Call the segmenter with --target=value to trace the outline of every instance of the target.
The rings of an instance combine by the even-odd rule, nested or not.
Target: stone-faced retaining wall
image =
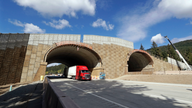
[[[48,50],[48,49],[52,47],[52,45],[47,45],[39,44],[37,45],[28,45],[26,53],[26,55],[23,67],[21,79],[21,82],[26,82],[33,81],[34,78],[36,74],[38,69],[39,69],[41,62],[43,62],[45,54]],[[44,74],[46,73],[44,72],[43,72]]]
[[[49,49],[56,45],[55,44],[55,43],[63,41],[71,41],[80,42],[80,35],[50,34],[32,34],[28,34],[29,38],[29,42],[28,42],[27,46],[23,46],[17,47],[18,43],[24,41],[26,44],[27,39],[23,38],[23,40],[14,41],[15,37],[14,39],[11,37],[16,35],[10,35],[11,36],[10,40],[5,36],[3,36],[4,41],[0,41],[0,46],[2,43],[2,45],[6,44],[9,47],[1,47],[4,48],[0,50],[0,84],[5,84],[19,82],[19,81],[24,82],[28,82],[33,81],[35,77],[41,74],[45,74],[45,72],[41,71],[41,73],[37,73],[38,70],[45,70],[42,66],[40,69],[41,64],[47,65],[46,64],[44,58]],[[123,41],[122,39],[116,40],[116,38],[108,37],[101,37],[97,36],[100,40],[95,41],[98,43],[94,43],[94,40],[89,39],[86,35],[87,40],[85,44],[89,44],[93,49],[101,58],[102,63],[98,63],[98,65],[93,69],[92,74],[94,76],[99,76],[100,71],[101,72],[105,72],[106,76],[106,78],[111,79],[119,77],[127,74],[128,72],[128,63],[127,65],[130,55],[131,57],[130,52],[133,52],[133,43],[128,41]],[[161,60],[154,57],[152,57],[153,62],[152,67],[147,67],[145,68],[143,74],[147,74],[152,71],[169,71],[178,70],[178,67],[167,62]],[[121,42],[125,43],[125,45],[123,44],[122,46]],[[103,42],[102,39],[106,39]],[[9,33],[7,35],[9,38]],[[38,80],[38,78],[37,78],[34,80]],[[27,34],[23,34],[24,36]],[[12,46],[17,45],[14,47]]]
[[[26,47],[24,46],[20,47],[22,48],[16,47],[14,49],[8,48],[5,50],[0,50],[0,85],[3,85],[13,83],[20,82],[23,66],[24,60],[25,59]]]
[[[179,71],[179,70],[178,66],[174,65],[162,60],[155,58],[157,57],[152,56],[154,63],[154,68],[155,66],[154,71]]]
[[[0,32],[0,85],[3,85],[13,83],[20,82],[23,66],[24,61],[26,52],[26,50],[28,43],[29,34],[1,34]]]
[[[21,82],[26,82],[33,81],[38,70],[40,68],[40,64],[44,62],[45,62],[44,59],[45,55],[51,47],[55,46],[55,43],[63,41],[71,41],[80,42],[80,35],[76,35],[60,34],[30,34],[29,40],[26,53],[26,57],[24,62],[22,74],[21,78]],[[45,75],[45,72],[40,72],[42,73],[37,73],[40,75]],[[35,80],[37,80],[36,78]]]
[[[102,60],[102,67],[99,66],[94,69],[92,73],[93,76],[98,76],[100,72],[104,72],[106,74],[106,78],[110,79],[119,77],[120,76],[124,75],[128,72],[127,67],[127,56],[128,52],[132,51],[133,49],[117,45],[113,44],[96,44],[94,43],[90,45],[94,48],[92,49],[97,52],[100,56]]]
[[[94,44],[90,44],[93,48],[93,50],[97,52],[100,56],[103,64],[100,65],[93,69],[92,76],[99,76],[100,71],[101,72],[103,72],[106,74],[106,78],[109,79],[117,78],[118,77],[129,74],[128,69],[128,65],[127,63],[129,59],[130,55],[127,53],[134,52],[133,49],[122,46],[117,45],[113,44],[100,44],[92,43]],[[145,67],[142,72],[131,72],[130,74],[141,74],[139,73],[146,74],[151,74],[156,71],[178,71],[179,69],[178,67],[169,63],[152,56],[151,55],[154,65],[153,63],[152,67]],[[102,65],[102,68],[101,66]]]

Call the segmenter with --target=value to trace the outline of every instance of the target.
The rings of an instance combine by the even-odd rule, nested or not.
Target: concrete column
[[[41,61],[40,66],[33,80],[34,81],[39,81],[40,79],[41,74],[42,75],[45,76],[46,66],[47,68],[47,62],[42,62]]]
[[[125,75],[127,74],[129,70],[128,69],[128,64],[124,67],[125,69],[125,73],[124,71]]]
[[[67,78],[68,74],[68,68],[65,67],[64,72],[65,73],[63,73],[65,78]]]

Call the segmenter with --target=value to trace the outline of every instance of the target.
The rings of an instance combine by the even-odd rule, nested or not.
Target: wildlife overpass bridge
[[[0,37],[0,85],[19,82],[27,82],[39,80],[40,76],[45,74],[46,66],[51,63],[62,63],[69,67],[76,65],[83,65],[87,66],[92,73],[92,75],[99,76],[100,71],[106,73],[106,78],[113,79],[125,75],[130,72],[141,72],[145,73],[149,72],[170,70],[174,68],[169,63],[160,61],[156,59],[146,52],[142,50],[135,50],[132,42],[117,38],[113,37],[102,36],[90,35],[84,35],[81,42],[81,35],[65,34],[17,34],[2,34],[1,32]],[[174,70],[178,69],[175,65]],[[65,69],[64,75],[67,74]]]

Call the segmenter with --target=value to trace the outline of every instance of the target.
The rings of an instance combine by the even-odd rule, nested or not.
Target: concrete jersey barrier
[[[43,102],[42,104],[43,108],[81,108],[78,106],[68,97],[59,89],[52,83],[48,77],[45,77],[45,79],[43,83],[43,91],[44,89],[43,96]]]

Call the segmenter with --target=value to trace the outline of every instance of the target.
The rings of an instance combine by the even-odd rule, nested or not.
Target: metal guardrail
[[[43,84],[43,91],[44,89],[43,96],[43,102],[42,104],[43,108],[81,108],[78,106],[68,97],[58,88],[53,84],[48,77],[45,77]]]

